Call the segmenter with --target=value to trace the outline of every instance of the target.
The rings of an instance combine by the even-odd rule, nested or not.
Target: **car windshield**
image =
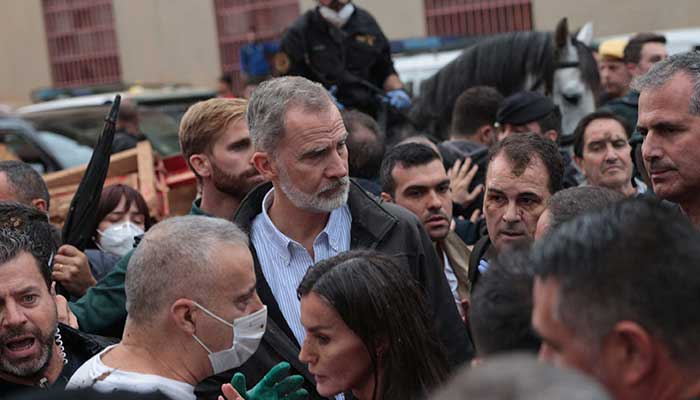
[[[21,116],[31,122],[37,130],[53,132],[58,135],[64,136],[79,145],[94,148],[103,129],[105,117],[109,110],[110,104],[96,106],[78,107],[25,114]],[[202,98],[188,98],[166,103],[139,104],[140,129],[151,143],[155,151],[164,156],[168,156],[179,153],[178,129],[180,120],[189,106]]]
[[[51,132],[43,131],[37,133],[39,137],[46,145],[48,148],[52,149],[52,154],[63,167],[68,168],[82,165],[88,163],[93,151],[91,147],[83,145],[74,140],[62,135]]]

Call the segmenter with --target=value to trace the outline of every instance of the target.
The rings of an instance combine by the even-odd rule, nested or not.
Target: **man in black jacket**
[[[65,325],[58,323],[55,296],[51,289],[50,268],[28,234],[19,229],[4,228],[0,230],[0,301],[3,305],[0,321],[0,394],[9,395],[26,390],[37,389],[60,388],[64,387],[71,375],[87,360],[111,342],[105,338],[84,334]]]
[[[323,87],[300,77],[283,77],[263,83],[252,96],[247,115],[250,132],[256,147],[253,163],[261,174],[271,182],[254,189],[242,203],[234,219],[237,224],[250,234],[257,278],[257,292],[268,309],[268,328],[258,351],[240,370],[252,381],[258,381],[276,362],[287,361],[313,385],[314,378],[297,358],[306,333],[300,323],[300,312],[296,289],[306,271],[313,263],[351,249],[374,249],[395,257],[406,270],[407,276],[419,282],[426,296],[436,336],[447,351],[452,367],[466,362],[472,356],[472,349],[430,239],[417,218],[407,210],[397,206],[378,202],[348,178],[346,139],[347,135],[340,113]],[[229,373],[218,377],[218,383],[231,378]],[[208,391],[217,387],[215,383],[201,390]],[[318,398],[314,390],[310,397]]]
[[[376,117],[378,106],[378,96],[387,96],[392,106],[400,109],[410,106],[410,98],[403,89],[403,85],[394,69],[391,57],[389,42],[373,17],[366,11],[356,6],[350,0],[320,0],[318,7],[308,11],[294,22],[285,33],[281,42],[281,52],[275,57],[275,68],[278,75],[298,75],[322,84],[328,89],[332,88],[339,103],[348,108],[357,109]]]

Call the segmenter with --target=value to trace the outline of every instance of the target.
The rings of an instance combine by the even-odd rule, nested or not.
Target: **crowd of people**
[[[694,316],[700,301],[700,232],[700,106],[700,52],[666,56],[663,37],[639,33],[627,43],[602,43],[598,53],[603,93],[598,110],[582,118],[566,145],[559,106],[542,93],[526,91],[505,95],[486,85],[469,88],[455,102],[451,126],[444,142],[419,133],[395,140],[378,121],[377,92],[385,92],[380,102],[399,110],[411,102],[393,68],[386,39],[370,14],[346,0],[323,0],[290,28],[281,45],[282,56],[275,67],[286,75],[258,83],[249,100],[221,97],[193,104],[181,118],[179,133],[181,150],[200,187],[188,215],[153,221],[143,196],[126,185],[105,186],[98,203],[91,244],[85,250],[63,243],[59,230],[48,222],[50,195],[40,174],[21,161],[0,161],[0,398],[136,398],[277,400],[326,399],[390,400],[399,399],[700,399],[700,317]],[[339,45],[362,53],[353,59],[337,54]],[[137,122],[137,112],[127,107],[126,118]]]

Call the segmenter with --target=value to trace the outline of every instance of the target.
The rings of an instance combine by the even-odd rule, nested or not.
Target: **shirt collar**
[[[279,231],[269,217],[268,210],[272,203],[275,188],[271,188],[266,194],[263,199],[262,208],[263,222],[264,220],[263,229],[265,235],[281,254],[285,254],[291,258],[289,247],[291,243],[299,244]],[[350,216],[349,205],[345,204],[331,211],[327,224],[314,241],[314,245],[319,238],[326,237],[329,245],[334,251],[338,252],[342,251],[341,246],[341,231],[343,228],[344,215]]]

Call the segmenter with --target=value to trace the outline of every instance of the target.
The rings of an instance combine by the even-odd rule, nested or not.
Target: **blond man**
[[[197,177],[201,190],[201,197],[193,201],[190,214],[213,216],[227,219],[232,217],[241,201],[249,190],[263,180],[249,162],[253,153],[253,149],[245,120],[247,100],[217,98],[197,103],[190,107],[183,117],[180,126],[179,136],[182,153],[191,169]],[[79,301],[70,304],[71,310],[77,317],[81,330],[116,337],[121,337],[126,317],[126,299],[124,285],[127,266],[133,251],[124,256],[115,266],[114,270],[86,293]]]

